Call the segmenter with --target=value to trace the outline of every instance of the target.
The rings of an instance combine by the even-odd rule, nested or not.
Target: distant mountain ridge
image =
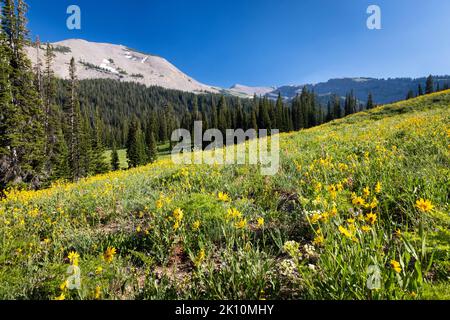
[[[372,93],[375,103],[382,104],[403,100],[411,89],[416,94],[419,84],[425,89],[426,78],[400,78],[378,79],[366,77],[333,79],[315,84],[291,85],[276,87],[254,87],[236,84],[229,88],[221,88],[204,84],[185,74],[164,58],[159,56],[142,52],[125,46],[105,43],[99,43],[78,39],[69,39],[52,44],[55,52],[54,69],[56,76],[65,80],[69,77],[68,68],[71,57],[75,58],[77,66],[77,75],[80,80],[89,79],[112,79],[127,82],[136,82],[148,86],[158,86],[164,88],[196,93],[212,93],[232,95],[243,98],[251,98],[255,95],[276,99],[280,93],[285,100],[291,100],[305,88],[316,93],[320,102],[327,103],[333,94],[343,97],[352,91],[360,102],[365,102],[370,92]],[[446,84],[450,84],[450,76],[438,76],[433,79],[441,88]],[[37,50],[33,47],[28,47],[27,51],[34,65],[37,61]],[[41,46],[40,55],[42,61],[45,47]]]
[[[326,82],[314,84],[310,84],[295,86],[285,86],[279,87],[272,92],[268,93],[268,97],[275,98],[280,94],[286,99],[291,99],[301,92],[305,85],[309,90],[313,90],[318,95],[319,99],[325,100],[333,94],[343,97],[352,91],[358,100],[363,102],[367,101],[369,93],[373,94],[374,101],[379,104],[385,104],[406,99],[407,92],[411,90],[417,95],[419,83],[425,91],[426,77],[420,78],[390,78],[386,79],[364,78],[350,78],[332,79]],[[440,88],[450,84],[450,76],[433,76],[435,87],[439,84]]]

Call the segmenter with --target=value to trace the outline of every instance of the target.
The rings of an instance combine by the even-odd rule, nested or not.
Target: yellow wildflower
[[[339,226],[339,230],[341,234],[342,234],[346,237],[351,239],[353,236],[351,232],[349,230],[342,226]]]
[[[422,199],[417,200],[416,203],[416,208],[423,212],[428,212],[432,210],[433,210],[434,206],[432,204],[430,200],[425,200],[421,198]]]
[[[232,209],[228,209],[227,214],[227,216],[226,216],[228,220],[231,219],[239,219],[242,215],[243,214],[236,209],[234,208],[230,208]]]
[[[61,301],[65,300],[65,296],[62,292],[61,295],[53,299],[57,301]]]
[[[105,261],[109,263],[111,263],[113,261],[114,257],[115,256],[117,252],[116,248],[112,247],[108,247],[103,256]]]
[[[382,191],[382,186],[381,182],[378,182],[375,188],[375,193],[380,194]]]
[[[361,197],[354,195],[354,196],[352,200],[352,204],[356,206],[364,206],[365,204],[365,200]]]
[[[260,217],[257,219],[258,227],[262,228],[260,227],[263,227],[265,225],[265,221],[263,217]]]
[[[80,257],[78,253],[74,251],[70,251],[72,252],[69,252],[68,257],[69,260],[72,265],[77,266],[78,266],[79,261],[79,257]]]
[[[184,212],[179,208],[175,209],[177,210],[174,210],[173,214],[173,218],[177,221],[181,221],[182,220],[184,216]]]
[[[374,225],[376,223],[377,219],[377,215],[372,213],[370,213],[366,215],[366,221],[371,224]]]
[[[243,219],[239,221],[235,224],[236,229],[237,228],[238,229],[242,229],[246,228],[247,224],[247,220],[245,219]]]
[[[196,267],[198,267],[204,262],[206,255],[205,250],[203,249],[201,249],[198,254],[196,258],[194,259],[194,263]]]
[[[369,187],[365,187],[363,190],[363,193],[366,198],[368,198],[370,195],[370,189]]]
[[[103,268],[100,266],[96,268],[95,272],[98,276],[99,275],[103,272]]]
[[[98,300],[101,298],[101,288],[100,286],[96,286],[94,294],[95,299]]]
[[[194,231],[198,231],[200,229],[201,223],[198,219],[197,221],[196,221],[192,224],[192,228]]]
[[[313,242],[313,244],[319,246],[323,245],[324,241],[325,241],[324,236],[319,234],[320,235],[316,236]]]
[[[65,281],[61,284],[59,288],[60,288],[61,291],[65,291],[66,290],[68,285],[68,281],[67,280]]]
[[[395,260],[391,260],[390,264],[391,264],[392,269],[397,273],[400,273],[402,270],[400,263]]]
[[[365,233],[367,233],[371,231],[371,228],[368,226],[364,226],[360,229]]]
[[[220,192],[219,191],[218,196],[219,201],[225,202],[229,202],[231,200],[228,194],[226,193]]]

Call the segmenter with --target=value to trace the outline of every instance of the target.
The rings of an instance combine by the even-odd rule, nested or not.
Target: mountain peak
[[[122,45],[92,42],[82,39],[66,39],[52,44],[55,52],[54,67],[55,74],[59,77],[65,79],[69,78],[68,65],[71,58],[74,57],[77,65],[77,75],[80,80],[87,79],[113,79],[121,81],[137,82],[149,86],[159,86],[164,88],[197,93],[207,92],[214,93],[219,93],[217,89],[201,83],[185,74],[165,59],[161,57],[144,53],[134,50]],[[37,61],[36,49],[29,47],[28,53],[31,60],[35,65]]]

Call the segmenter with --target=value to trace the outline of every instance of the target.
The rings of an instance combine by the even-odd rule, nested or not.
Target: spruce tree
[[[74,181],[78,180],[86,173],[82,165],[81,142],[81,130],[82,122],[79,101],[78,102],[77,89],[78,83],[76,73],[75,59],[72,57],[69,68],[69,86],[68,90],[69,96],[68,104],[65,111],[67,126],[68,164],[70,172],[70,179]]]
[[[128,138],[126,146],[127,148],[127,153],[128,163],[130,168],[134,168],[139,166],[145,164],[146,161],[145,144],[144,138],[142,132],[140,123],[137,117],[133,117],[132,121],[131,121],[128,134]]]
[[[410,99],[414,98],[414,94],[413,90],[409,90],[407,96],[406,95],[406,100],[410,100]]]
[[[120,164],[119,157],[116,146],[116,145],[115,141],[113,144],[111,156],[111,167],[113,171],[118,171],[120,168]]]
[[[366,107],[367,110],[373,109],[374,107],[373,98],[372,93],[369,93],[367,102]]]
[[[6,62],[9,66],[3,69],[3,78],[8,77],[8,81],[3,80],[6,92],[3,99],[10,99],[10,104],[2,108],[2,117],[11,118],[6,121],[1,130],[6,131],[6,137],[2,144],[7,143],[1,148],[8,151],[2,151],[1,165],[2,169],[1,176],[2,184],[13,183],[26,183],[34,187],[39,187],[42,183],[42,168],[44,160],[43,148],[44,134],[42,123],[42,102],[36,87],[31,62],[28,58],[25,48],[28,40],[28,31],[26,27],[27,20],[25,18],[27,7],[23,0],[0,0],[1,21],[2,63]]]
[[[92,173],[97,174],[106,173],[109,169],[106,159],[105,152],[105,148],[103,144],[103,138],[104,129],[103,124],[100,118],[99,109],[97,108],[94,118],[94,122],[92,136],[92,163],[91,165],[92,169]]]
[[[425,92],[426,94],[430,94],[434,92],[434,87],[433,78],[431,74],[427,79],[426,82],[426,88]]]
[[[419,84],[418,87],[418,96],[422,96],[423,94],[423,89],[421,84]]]

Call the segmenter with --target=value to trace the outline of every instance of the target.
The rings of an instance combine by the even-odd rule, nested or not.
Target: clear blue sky
[[[27,0],[30,7],[29,16],[32,35],[39,35],[43,41],[57,41],[69,38],[80,38],[92,41],[121,44],[165,57],[183,71],[198,80],[208,84],[228,87],[235,83],[250,85],[276,85],[314,83],[336,77],[357,76],[382,77],[419,76],[450,73],[450,1],[446,0],[268,0],[125,0]],[[382,10],[382,30],[374,31],[366,29],[366,10],[369,4],[378,4]],[[82,11],[82,30],[72,32],[66,28],[66,8],[72,4],[79,5]]]

